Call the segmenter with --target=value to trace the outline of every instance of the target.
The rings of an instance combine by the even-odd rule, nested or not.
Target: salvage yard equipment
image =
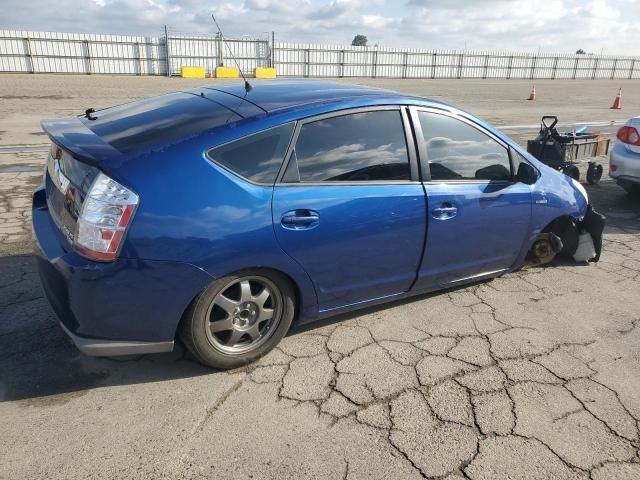
[[[543,163],[579,181],[580,174],[576,160],[603,155],[608,153],[610,141],[599,134],[577,133],[573,131],[568,133],[560,134],[555,127],[558,121],[557,116],[542,116],[540,134],[533,140],[527,141],[527,151]],[[602,165],[595,162],[588,162],[587,179],[588,184],[595,184],[599,182],[602,176],[603,169]]]

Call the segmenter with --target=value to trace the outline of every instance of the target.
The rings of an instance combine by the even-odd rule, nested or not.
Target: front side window
[[[257,183],[274,183],[284,158],[294,127],[294,123],[289,123],[281,126],[276,127],[233,141],[212,149],[208,153],[209,157],[226,168],[245,178]]]
[[[371,181],[397,181],[410,180],[410,169],[404,130],[399,110],[384,110],[349,114],[306,123],[302,126],[284,178],[285,182],[308,182],[343,181],[348,182]]]
[[[426,112],[418,113],[426,147],[430,171],[432,180],[468,180],[509,181],[512,176],[508,150],[486,134],[470,125],[455,118],[441,114]]]

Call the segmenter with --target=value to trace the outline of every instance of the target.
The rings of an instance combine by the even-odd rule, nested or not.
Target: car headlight
[[[589,203],[588,196],[586,190],[579,182],[572,178],[571,180],[572,180],[574,186],[577,190],[581,192],[585,199],[586,203]]]

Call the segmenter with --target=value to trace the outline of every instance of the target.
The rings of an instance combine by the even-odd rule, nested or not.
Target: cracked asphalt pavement
[[[30,234],[30,193],[40,180],[45,152],[0,153],[0,452],[0,479],[134,478],[335,479],[640,479],[640,199],[634,199],[608,179],[595,186],[587,186],[593,205],[608,217],[602,259],[598,264],[578,264],[558,259],[552,266],[529,268],[483,283],[372,308],[294,330],[272,353],[244,369],[216,373],[199,365],[180,345],[170,354],[111,359],[88,358],[80,354],[59,327],[39,287]]]

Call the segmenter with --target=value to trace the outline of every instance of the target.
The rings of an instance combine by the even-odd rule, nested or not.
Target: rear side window
[[[512,176],[508,150],[493,139],[476,128],[455,118],[435,113],[419,112],[420,123],[426,147],[430,170],[432,180],[486,180],[493,181],[510,180]]]
[[[402,118],[398,110],[384,110],[349,114],[311,122],[302,126],[295,146],[295,150],[284,178],[285,182],[308,182],[341,181],[345,182],[410,180],[410,169]]]
[[[210,150],[208,154],[209,158],[244,178],[257,183],[274,183],[284,158],[294,127],[294,123],[290,123],[266,130],[225,144]]]

